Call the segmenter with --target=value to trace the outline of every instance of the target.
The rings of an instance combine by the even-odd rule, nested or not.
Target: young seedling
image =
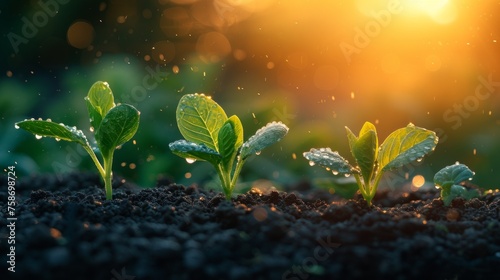
[[[224,110],[210,97],[203,94],[188,94],[183,96],[179,102],[176,112],[176,116],[178,127],[185,140],[178,140],[169,144],[169,147],[173,153],[185,159],[190,164],[197,160],[206,161],[214,166],[221,182],[226,199],[230,200],[234,188],[240,172],[245,161],[253,154],[260,154],[261,150],[281,140],[288,133],[288,127],[280,122],[272,122],[261,128],[243,144],[243,129],[240,119],[235,115],[228,118]]]
[[[466,181],[471,180],[474,174],[466,165],[457,163],[453,165],[448,166],[442,169],[435,174],[434,179],[435,186],[441,189],[441,198],[446,206],[450,205],[454,198],[461,197],[467,200],[480,196],[476,190],[468,190],[463,186],[461,184]]]
[[[415,126],[411,123],[407,126],[391,133],[385,140],[379,148],[378,145],[378,139],[375,127],[371,122],[365,122],[357,138],[346,126],[347,136],[351,152],[355,160],[355,166],[351,166],[348,161],[329,148],[312,149],[308,152],[304,152],[303,155],[309,162],[311,166],[318,164],[331,171],[334,175],[343,174],[347,177],[352,174],[356,180],[360,192],[370,207],[375,194],[380,180],[385,172],[398,168],[413,161],[421,161],[423,156],[434,150],[438,142],[438,138],[434,132]]]
[[[97,143],[97,147],[92,147],[89,143],[84,133],[76,128],[75,126],[71,127],[61,123],[57,123],[53,122],[49,119],[45,120],[40,119],[36,120],[34,118],[16,123],[14,127],[23,129],[34,134],[37,139],[44,137],[51,137],[58,141],[63,140],[80,144],[89,154],[96,166],[105,184],[106,199],[112,199],[112,169],[113,157],[115,149],[130,140],[135,134],[139,125],[139,118],[140,112],[132,106],[127,104],[121,104],[115,105],[113,95],[109,85],[105,82],[98,81],[92,85],[85,100],[90,118],[90,131],[95,133],[95,139]],[[101,164],[96,155],[95,151],[100,153],[104,164]]]

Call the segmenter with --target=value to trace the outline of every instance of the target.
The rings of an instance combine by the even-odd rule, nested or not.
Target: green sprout
[[[288,133],[288,127],[280,122],[269,123],[260,129],[244,143],[243,140],[243,127],[239,118],[235,115],[228,118],[224,110],[210,97],[203,94],[186,94],[180,100],[176,112],[177,125],[185,140],[178,140],[169,144],[169,147],[173,153],[185,159],[190,164],[197,160],[206,161],[214,166],[221,182],[226,199],[230,200],[240,172],[245,161],[253,154],[260,154],[261,150],[281,140]]]
[[[76,128],[75,126],[71,127],[61,123],[56,123],[49,119],[45,120],[32,118],[16,123],[14,127],[23,129],[34,134],[37,139],[44,137],[51,137],[58,141],[63,140],[80,144],[88,153],[94,162],[105,184],[106,200],[112,200],[112,167],[114,151],[118,147],[129,141],[135,134],[139,125],[140,112],[132,106],[127,104],[121,104],[115,105],[114,101],[114,97],[108,83],[99,81],[93,84],[85,98],[90,118],[90,131],[94,132],[97,147],[92,147],[89,143],[84,133]],[[96,155],[95,151],[100,152],[103,162],[102,166]]]
[[[356,165],[352,166],[342,157],[335,151],[333,151],[329,148],[312,149],[308,152],[304,152],[303,156],[308,160],[310,165],[312,166],[317,164],[324,167],[335,175],[340,174],[347,176],[353,175],[356,180],[359,190],[369,206],[371,206],[372,200],[376,193],[378,185],[384,173],[395,169],[414,161],[421,161],[423,156],[434,150],[438,142],[438,138],[434,132],[423,128],[417,127],[410,123],[409,125],[393,132],[387,137],[380,147],[378,147],[378,140],[375,126],[369,122],[365,122],[357,138],[350,129],[346,127],[347,136],[351,152],[355,160]]]
[[[434,179],[435,186],[441,189],[441,198],[446,206],[450,205],[454,198],[461,197],[467,200],[478,197],[479,193],[475,190],[468,190],[463,186],[461,184],[466,181],[471,180],[474,174],[466,165],[457,163],[453,165],[448,166],[442,169],[435,174]]]

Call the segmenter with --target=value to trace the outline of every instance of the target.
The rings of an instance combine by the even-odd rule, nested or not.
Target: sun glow
[[[456,19],[457,15],[457,9],[455,5],[451,1],[447,0],[434,1],[430,0],[420,1],[405,0],[407,1],[402,1],[402,5],[407,9],[405,9],[408,14],[424,14],[428,16],[435,22],[441,24],[448,24],[452,22]]]

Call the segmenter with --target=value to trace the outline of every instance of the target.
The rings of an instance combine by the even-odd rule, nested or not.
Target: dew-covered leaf
[[[223,157],[216,151],[207,147],[203,144],[198,144],[184,140],[178,140],[169,144],[170,150],[175,154],[183,158],[187,159],[196,160],[207,161],[215,165],[219,164]]]
[[[359,133],[359,137],[355,137],[353,133],[346,127],[350,147],[357,164],[361,171],[361,173],[366,185],[368,185],[371,179],[372,175],[375,171],[375,161],[377,157],[378,145],[378,140],[375,126],[369,122],[365,122],[365,123]]]
[[[21,128],[29,132],[34,134],[37,138],[42,137],[51,137],[57,140],[62,140],[72,142],[76,142],[84,146],[88,146],[88,142],[86,137],[82,131],[77,129],[74,127],[70,127],[63,124],[59,124],[51,121],[45,120],[25,120],[15,124],[16,128]]]
[[[90,89],[87,96],[85,99],[90,119],[91,126],[96,130],[97,130],[102,120],[111,108],[115,107],[114,97],[108,83],[106,82],[99,81],[94,83]]]
[[[243,160],[254,154],[261,152],[265,148],[281,140],[288,132],[288,127],[284,124],[280,122],[272,122],[261,128],[251,137],[242,145],[240,155]]]
[[[417,127],[410,123],[407,127],[399,129],[390,134],[381,145],[378,155],[378,162],[383,172],[398,168],[415,160],[417,160],[434,150],[438,142],[438,137],[434,132],[423,128]]]
[[[120,104],[110,110],[103,119],[95,134],[96,140],[102,154],[107,155],[119,146],[130,140],[135,134],[138,128],[139,124],[140,113],[133,106],[126,104]]]
[[[348,174],[357,173],[353,167],[348,163],[348,161],[341,156],[335,151],[333,151],[329,148],[321,148],[317,149],[312,147],[309,152],[304,152],[303,155],[309,162],[310,166],[319,165],[326,168],[331,171],[335,174]]]
[[[199,144],[203,144],[213,150],[218,151],[218,137],[219,131],[226,121],[227,120],[227,116],[223,109],[214,101],[209,97],[202,94],[185,94],[180,100],[176,112],[177,123],[180,132],[186,140]]]
[[[243,142],[243,128],[240,120],[235,114],[228,119],[219,131],[218,140],[219,152],[223,159],[223,162],[226,168],[230,168],[233,161],[239,149]]]
[[[438,186],[442,188],[446,188],[452,185],[457,185],[472,178],[475,173],[469,169],[466,165],[462,164],[455,164],[453,165],[447,166],[436,173],[434,177],[434,183]]]

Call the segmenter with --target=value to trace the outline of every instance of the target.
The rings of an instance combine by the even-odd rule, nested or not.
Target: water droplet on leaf
[[[313,161],[309,161],[309,165],[312,166],[316,165],[315,164],[315,162]]]
[[[332,170],[332,174],[334,175],[338,175],[340,173],[336,170]]]
[[[15,129],[19,129],[20,128],[17,124],[17,123],[14,125]]]
[[[36,139],[40,139],[44,136],[38,135],[36,134],[35,137]]]
[[[192,158],[186,158],[186,162],[190,164],[194,163],[195,161],[196,163],[196,159]]]
[[[259,155],[261,154],[261,151],[258,151],[254,154]]]

